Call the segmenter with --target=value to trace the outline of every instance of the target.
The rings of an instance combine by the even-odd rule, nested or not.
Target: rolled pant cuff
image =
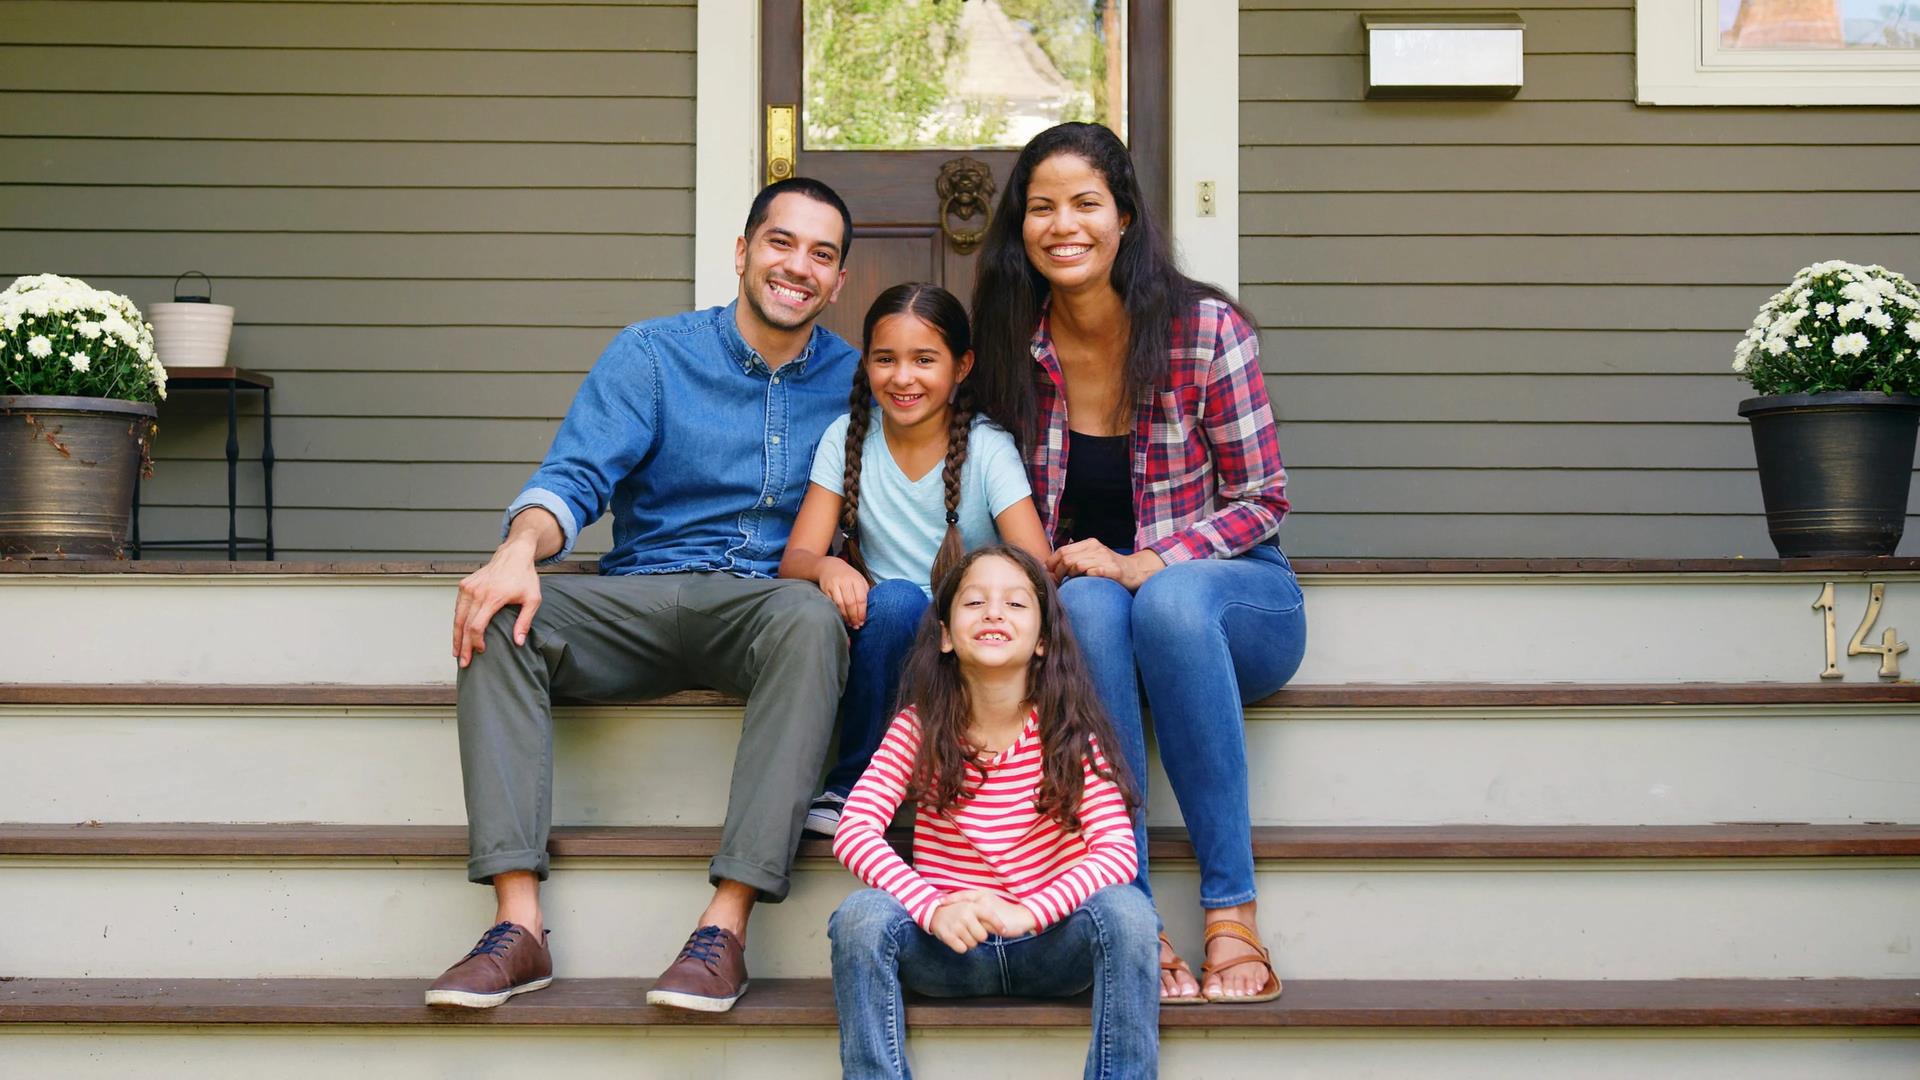
[[[743,860],[737,857],[723,854],[717,856],[710,862],[709,875],[710,883],[716,886],[723,880],[730,880],[758,889],[761,902],[778,903],[786,898],[790,889],[790,878],[786,873]]]
[[[545,851],[523,850],[497,853],[468,860],[469,881],[478,884],[490,884],[495,875],[515,871],[531,871],[542,882],[548,879],[550,860]]]
[[[1235,893],[1223,898],[1200,897],[1200,907],[1209,910],[1233,907],[1252,902],[1257,898],[1257,890],[1249,889],[1244,891]]]

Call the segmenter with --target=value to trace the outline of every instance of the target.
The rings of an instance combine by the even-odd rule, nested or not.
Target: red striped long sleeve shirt
[[[1131,821],[1121,792],[1113,782],[1096,775],[1094,761],[1086,761],[1080,832],[1071,832],[1038,812],[1034,803],[1043,767],[1037,712],[1031,714],[1016,740],[986,764],[986,775],[971,797],[938,815],[923,805],[916,812],[911,866],[888,845],[884,834],[908,788],[921,735],[916,715],[910,706],[896,717],[867,769],[851,792],[833,841],[834,854],[861,880],[896,897],[922,928],[931,932],[932,917],[946,893],[980,888],[1027,907],[1042,930],[1072,913],[1098,889],[1131,881],[1138,866]],[[1096,744],[1092,749],[1101,769],[1106,765]]]

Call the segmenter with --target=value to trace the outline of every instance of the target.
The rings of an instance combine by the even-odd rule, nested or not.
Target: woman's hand
[[[827,556],[820,559],[816,569],[818,585],[839,611],[847,625],[853,629],[859,629],[865,622],[867,596],[870,586],[866,578],[839,557]]]
[[[1119,555],[1098,540],[1088,539],[1068,544],[1055,551],[1047,566],[1057,579],[1076,575],[1107,578],[1118,582],[1130,591],[1135,591],[1150,577],[1165,567],[1165,563],[1156,552],[1146,550],[1125,556]]]

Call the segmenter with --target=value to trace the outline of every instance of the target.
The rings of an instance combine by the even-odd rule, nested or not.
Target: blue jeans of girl
[[[836,757],[823,785],[826,790],[846,797],[882,741],[896,708],[895,700],[905,659],[930,600],[920,586],[907,580],[887,579],[874,584],[868,591],[866,620],[860,629],[849,631],[849,669],[838,712],[840,737]]]
[[[1141,690],[1152,712],[1159,753],[1195,850],[1201,876],[1200,901],[1203,908],[1232,907],[1255,899],[1243,705],[1280,689],[1297,670],[1306,649],[1306,623],[1301,591],[1287,560],[1277,547],[1263,544],[1236,558],[1176,563],[1153,575],[1135,594],[1111,579],[1075,577],[1061,585],[1062,600],[1131,774],[1144,793],[1147,769]],[[1144,805],[1135,821],[1139,868],[1136,885],[1149,896]]]
[[[1092,986],[1093,1026],[1084,1075],[1089,1080],[1133,1080],[1157,1075],[1159,1000],[1157,920],[1149,900],[1134,888],[1123,885],[1100,889],[1070,916],[1039,933],[1011,940],[994,936],[960,955],[919,927],[898,900],[883,890],[867,889],[850,895],[829,920],[834,990],[840,1028],[843,1075],[850,1080],[905,1080],[909,1075],[904,988],[929,997],[1013,996],[1056,997],[1075,995]]]

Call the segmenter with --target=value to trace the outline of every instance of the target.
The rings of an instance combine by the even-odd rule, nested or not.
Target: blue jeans
[[[1255,899],[1247,770],[1242,705],[1277,691],[1298,670],[1306,645],[1306,623],[1301,591],[1285,556],[1272,545],[1260,545],[1237,558],[1176,563],[1155,574],[1135,594],[1111,579],[1075,577],[1061,585],[1062,600],[1129,769],[1143,793],[1148,775],[1140,688],[1152,710],[1160,757],[1177,800],[1201,870],[1200,904],[1205,908],[1232,907]],[[1139,868],[1136,885],[1149,896],[1144,804],[1136,821]]]
[[[830,919],[834,992],[840,1027],[843,1074],[849,1080],[909,1077],[904,987],[929,997],[997,996],[1058,997],[1073,995],[1092,987],[1093,1027],[1084,1076],[1090,1080],[1149,1077],[1157,1075],[1159,1000],[1157,922],[1150,900],[1128,885],[1100,889],[1071,915],[1038,934],[1015,939],[993,937],[960,955],[919,927],[892,894],[873,888],[854,893]]]
[[[860,629],[849,631],[849,669],[839,708],[839,741],[837,755],[825,781],[825,790],[847,796],[882,741],[896,708],[895,701],[904,662],[930,600],[915,582],[890,578],[872,585],[867,596],[866,621]]]

